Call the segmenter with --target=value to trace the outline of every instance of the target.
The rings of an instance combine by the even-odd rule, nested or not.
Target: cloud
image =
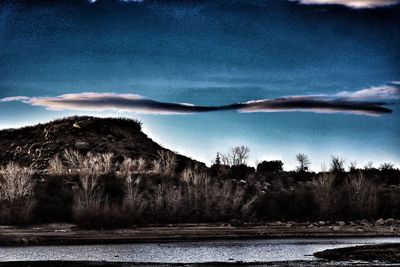
[[[26,96],[14,96],[12,97],[8,97],[1,99],[0,100],[2,102],[7,102],[18,101],[22,102],[29,101],[30,98]]]
[[[358,100],[363,99],[365,100],[370,99],[400,99],[400,82],[395,81],[387,85],[380,86],[363,89],[358,91],[352,92],[345,91],[337,93],[336,96],[348,99],[354,99]]]
[[[308,96],[294,96],[292,97],[288,97],[277,99],[271,99],[252,101],[247,102],[238,110],[245,112],[292,112],[296,111],[322,113],[344,113],[360,115],[366,115],[375,116],[392,112],[391,110],[383,106],[386,103],[372,102],[358,102],[334,99],[326,99],[322,97]]]
[[[118,1],[125,2],[129,2],[142,3],[145,1],[143,0],[120,0]],[[91,3],[94,3],[98,1],[96,0],[87,0]]]
[[[385,107],[388,103],[370,101],[373,99],[395,99],[399,98],[400,83],[395,82],[388,85],[378,87],[374,87],[353,92],[343,92],[333,95],[289,96],[280,98],[268,99],[264,99],[226,105],[214,106],[204,106],[182,103],[161,102],[149,99],[136,94],[100,93],[91,92],[72,94],[67,94],[54,97],[35,97],[17,96],[4,98],[0,100],[2,102],[18,101],[35,106],[41,106],[51,110],[76,110],[103,111],[114,110],[112,111],[143,113],[150,114],[190,114],[206,112],[210,112],[225,111],[229,110],[241,112],[292,112],[299,111],[304,112],[327,113],[343,113],[363,115],[379,115],[392,112],[389,108]]]
[[[400,0],[290,0],[299,2],[303,4],[308,4],[310,5],[319,4],[321,5],[326,4],[343,5],[352,8],[358,9],[367,8],[371,8],[386,7],[398,4],[400,3]]]
[[[209,111],[212,111],[224,108],[218,107],[195,106],[191,104],[183,103],[172,103],[155,101],[136,94],[97,93],[93,92],[84,92],[86,93],[66,94],[55,97],[24,97],[26,96],[9,97],[1,99],[2,102],[18,101],[35,106],[43,106],[50,110],[79,110],[102,111],[111,110],[123,112],[133,112],[155,114],[185,114]]]

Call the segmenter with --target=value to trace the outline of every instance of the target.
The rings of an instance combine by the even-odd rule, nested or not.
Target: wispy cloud
[[[368,88],[353,92],[345,91],[340,92],[335,95],[338,97],[342,97],[348,99],[357,99],[355,100],[362,99],[400,99],[400,82],[393,82],[387,85],[386,85]]]
[[[299,2],[303,4],[308,4],[312,5],[317,4],[323,5],[324,4],[331,4],[347,6],[348,7],[358,9],[367,8],[371,8],[386,7],[398,4],[400,3],[400,0],[290,0]]]
[[[377,87],[373,87],[353,92],[342,92],[332,95],[289,96],[280,98],[255,100],[253,101],[233,103],[229,105],[211,106],[205,106],[182,103],[161,102],[149,99],[136,94],[100,93],[91,92],[72,94],[67,94],[54,97],[36,97],[16,96],[4,98],[0,100],[2,102],[18,101],[35,106],[42,106],[51,110],[79,110],[102,111],[111,110],[125,112],[132,112],[152,114],[188,114],[231,110],[241,112],[292,112],[296,111],[322,113],[343,113],[365,115],[379,115],[392,112],[389,108],[385,107],[388,103],[380,102],[376,102],[377,99],[398,99],[400,95],[400,83],[395,82],[388,85]]]
[[[30,97],[24,96],[14,96],[10,97],[7,97],[0,100],[2,102],[7,102],[18,101],[22,102],[29,101]]]

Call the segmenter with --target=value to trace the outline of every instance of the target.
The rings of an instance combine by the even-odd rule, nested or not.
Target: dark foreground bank
[[[370,262],[377,261],[387,263],[396,263],[400,265],[400,244],[395,244],[368,245],[363,246],[351,247],[327,250],[320,252],[313,254],[317,257],[332,261],[365,261]]]

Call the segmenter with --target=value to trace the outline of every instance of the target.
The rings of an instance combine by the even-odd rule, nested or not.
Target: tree
[[[209,170],[209,174],[213,177],[217,177],[221,175],[222,167],[226,167],[225,168],[228,166],[222,166],[221,157],[221,155],[218,151],[215,159]]]
[[[299,167],[298,165],[297,169],[299,172],[304,172],[308,171],[309,167],[309,166],[311,163],[307,155],[302,153],[300,153],[296,155],[296,158],[299,164]]]
[[[384,163],[380,165],[380,170],[383,171],[389,171],[394,169],[394,164],[390,163]]]
[[[231,166],[246,165],[250,150],[247,146],[242,145],[240,146],[231,147],[228,153],[226,154],[221,154],[221,159],[223,164],[226,165]]]
[[[220,166],[221,164],[221,159],[220,154],[221,153],[217,152],[216,158],[214,163],[215,165]]]
[[[260,173],[278,173],[283,171],[283,162],[280,160],[275,160],[271,161],[264,161],[258,164],[257,165],[257,172]]]
[[[344,166],[345,160],[340,158],[337,156],[332,156],[331,167],[330,171],[337,174],[338,173],[343,173],[345,171],[345,167]]]
[[[351,161],[350,163],[349,172],[351,173],[355,173],[357,170],[357,161]]]

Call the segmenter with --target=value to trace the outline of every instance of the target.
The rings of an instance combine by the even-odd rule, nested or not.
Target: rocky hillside
[[[53,121],[48,123],[16,129],[12,129],[0,130],[0,166],[4,165],[11,161],[16,162],[24,166],[30,166],[38,170],[43,170],[47,168],[48,161],[57,154],[61,154],[65,149],[72,149],[77,150],[84,154],[89,153],[105,153],[112,152],[117,160],[123,159],[123,157],[137,158],[142,157],[150,161],[156,158],[158,150],[166,150],[151,139],[141,131],[141,123],[135,120],[120,118],[71,117]],[[178,154],[178,168],[183,168],[184,166],[199,163],[186,157]]]

